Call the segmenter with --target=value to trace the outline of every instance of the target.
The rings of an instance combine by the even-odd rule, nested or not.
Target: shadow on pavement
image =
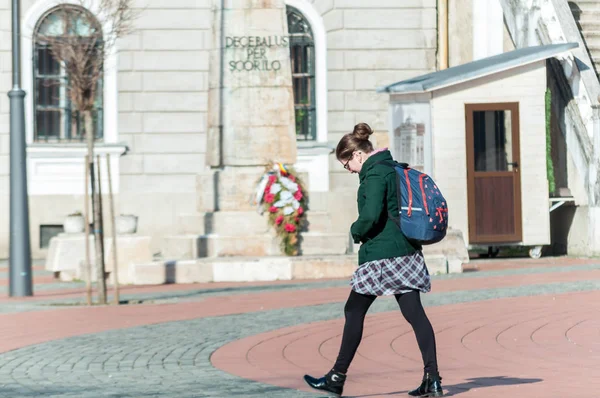
[[[461,394],[473,389],[481,389],[489,387],[513,385],[537,383],[543,381],[543,379],[535,378],[521,378],[501,376],[495,377],[486,377],[470,378],[464,383],[443,386],[444,392],[444,397],[458,396]],[[383,396],[387,395],[391,396],[400,395],[406,396],[407,390],[384,393],[380,393],[368,395],[344,396],[346,398],[365,398],[375,396]]]

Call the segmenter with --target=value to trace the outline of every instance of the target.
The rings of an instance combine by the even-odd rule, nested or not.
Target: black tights
[[[340,351],[336,362],[333,368],[336,372],[346,373],[362,339],[364,319],[369,308],[377,296],[359,294],[352,290],[345,306],[345,323]],[[425,372],[437,373],[437,358],[434,332],[430,322],[427,317],[423,308],[418,290],[407,293],[395,295],[401,311],[404,317],[413,328],[423,360]]]

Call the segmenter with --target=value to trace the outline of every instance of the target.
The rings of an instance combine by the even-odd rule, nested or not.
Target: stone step
[[[190,260],[198,258],[199,248],[199,236],[203,235],[191,234],[183,234],[181,235],[165,236],[160,257],[168,261],[181,260]]]
[[[304,256],[290,257],[282,256],[260,257],[210,258],[170,262],[159,261],[136,264],[134,268],[134,283],[139,285],[173,283],[241,282],[287,280],[300,279],[343,278],[351,276],[357,266],[357,255],[335,256]]]
[[[581,23],[579,22],[588,21],[593,22],[595,17],[597,16],[600,11],[600,8],[593,8],[577,9],[571,8],[572,15],[576,22]]]
[[[570,8],[573,13],[591,11],[600,11],[600,2],[597,0],[579,0],[575,1],[569,1]]]
[[[330,213],[323,211],[313,211],[311,210],[306,213],[306,222],[302,229],[303,232],[320,232],[325,233],[332,232],[332,227]]]
[[[585,19],[587,20],[581,20],[578,22],[585,37],[585,32],[599,31],[600,29],[600,20],[595,20],[593,19],[589,20]]]
[[[268,214],[261,215],[256,212],[216,212],[214,213],[194,213],[180,214],[178,217],[178,232],[185,235],[190,234],[200,235],[217,234],[244,236],[251,234],[259,234],[268,233],[272,228],[268,222]],[[306,212],[306,225],[302,231],[321,232],[331,232],[332,228],[330,215],[325,211],[316,211],[310,210]]]
[[[350,278],[357,267],[357,255],[346,255],[305,256],[289,257],[280,256],[262,257],[211,258],[177,261],[158,261],[133,265],[133,284],[140,285],[175,283],[241,282],[338,278]],[[430,275],[444,274],[448,272],[447,260],[444,255],[424,255]],[[455,268],[456,272],[462,272],[462,268]]]
[[[465,240],[461,231],[454,229],[449,229],[444,239],[436,244],[423,246],[423,253],[426,258],[443,257],[446,261],[449,273],[462,272],[462,265],[469,262],[469,256]],[[429,268],[430,263],[427,263]]]
[[[356,174],[346,172],[342,173],[330,173],[330,191],[348,190],[356,192],[359,184],[359,180]]]
[[[328,211],[329,192],[310,192],[308,195],[308,206],[311,211],[324,211],[322,212]]]
[[[270,228],[268,224],[267,214],[261,214],[257,211],[221,211],[212,213],[192,213],[182,214],[178,216],[179,233],[184,234],[206,235],[210,234],[243,235],[261,234],[267,233]]]
[[[321,255],[325,254],[330,255],[340,255],[345,254],[349,251],[350,239],[348,234],[320,233],[322,232],[304,232],[300,234],[301,236],[301,251],[303,255]]]
[[[596,63],[598,62],[598,58],[600,58],[600,46],[596,45],[589,47],[589,51],[593,62]]]
[[[597,55],[592,54],[592,61],[595,65],[598,70],[598,66],[600,66],[600,54],[595,54]]]
[[[206,234],[207,230],[205,220],[205,213],[182,213],[177,216],[177,232],[181,234]]]
[[[202,235],[188,234],[186,235],[178,235],[166,237],[164,247],[162,254],[163,258],[169,260],[188,260],[206,257],[231,256],[270,256],[280,254],[277,242],[273,235],[267,234],[245,236],[227,235],[208,234]]]
[[[162,257],[167,260],[186,260],[207,257],[242,256],[276,256],[281,254],[279,243],[278,239],[271,233],[245,236],[209,234],[203,235],[192,234],[176,235],[166,237]],[[339,234],[316,232],[301,232],[300,236],[302,253],[307,255],[328,254],[344,254],[348,251],[349,239],[347,234]]]
[[[587,46],[591,53],[592,52],[597,51],[600,47],[600,31],[587,31],[589,32],[584,32],[584,36],[585,40]]]

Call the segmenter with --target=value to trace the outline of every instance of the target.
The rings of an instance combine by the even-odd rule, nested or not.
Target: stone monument
[[[258,182],[268,164],[272,161],[293,165],[296,161],[296,145],[294,104],[286,7],[283,0],[227,0],[216,2],[214,9],[213,37],[214,45],[211,53],[207,150],[207,171],[197,176],[197,214],[181,217],[182,232],[189,234],[167,238],[167,247],[164,253],[167,258],[188,258],[234,256],[264,256],[281,255],[279,244],[267,223],[266,215],[259,214],[251,199],[255,194]],[[345,254],[348,238],[344,235],[332,237],[336,243],[322,239],[323,235],[312,230],[303,234],[303,254]]]
[[[252,173],[252,168],[265,166],[270,159],[292,164],[296,162],[296,149],[294,125],[294,107],[287,27],[286,9],[282,0],[267,1],[245,0],[241,1],[226,1],[225,5],[230,4],[230,8],[215,9],[213,29],[214,49],[211,54],[211,63],[207,152],[207,162],[209,166],[220,169],[222,173]]]
[[[197,176],[197,213],[179,215],[179,235],[166,237],[161,260],[133,265],[133,283],[145,284],[247,281],[347,277],[356,269],[356,254],[348,254],[352,247],[348,233],[333,233],[330,216],[326,209],[310,209],[310,186],[304,186],[308,189],[309,209],[305,214],[309,225],[300,232],[300,256],[292,257],[283,256],[277,239],[265,215],[260,215],[252,201],[260,178],[271,161],[292,165],[296,163],[295,117],[286,8],[283,0],[215,0],[213,31],[214,49],[211,53],[207,150],[207,170]],[[448,270],[446,255],[437,254],[428,264],[439,263],[437,269]]]
[[[214,48],[211,53],[207,150],[207,164],[212,169],[198,177],[199,211],[203,212],[252,210],[249,199],[255,189],[256,183],[270,160],[293,164],[296,160],[296,149],[294,125],[294,108],[285,5],[282,0],[268,1],[245,0],[241,1],[225,1],[225,9],[215,8],[213,28]]]

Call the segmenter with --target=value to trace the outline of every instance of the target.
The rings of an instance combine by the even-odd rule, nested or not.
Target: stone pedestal
[[[248,166],[244,167],[236,166],[226,166],[220,169],[211,169],[197,175],[197,194],[198,200],[197,207],[197,211],[203,213],[218,212],[243,212],[252,211],[256,212],[257,208],[252,202],[256,194],[256,189],[260,179],[266,170],[264,166]]]
[[[463,264],[469,263],[469,255],[462,232],[456,229],[449,229],[444,239],[440,242],[432,245],[423,246],[423,254],[431,260],[427,264],[431,274],[442,273],[461,273]]]
[[[59,278],[64,281],[85,280],[85,234],[63,234],[51,239],[45,265],[46,270],[59,273]],[[152,262],[153,257],[150,247],[151,237],[135,235],[118,235],[117,240],[117,255],[119,278],[119,284],[128,284],[133,283],[132,264]],[[112,251],[112,238],[105,238],[105,271],[112,274],[114,270],[114,265]],[[94,283],[97,279],[97,273],[95,263],[95,248],[93,236],[89,236],[91,267],[91,279]]]
[[[568,240],[567,253],[572,256],[591,257],[600,256],[600,207],[582,206],[577,206],[572,214],[569,218],[568,231]]]

